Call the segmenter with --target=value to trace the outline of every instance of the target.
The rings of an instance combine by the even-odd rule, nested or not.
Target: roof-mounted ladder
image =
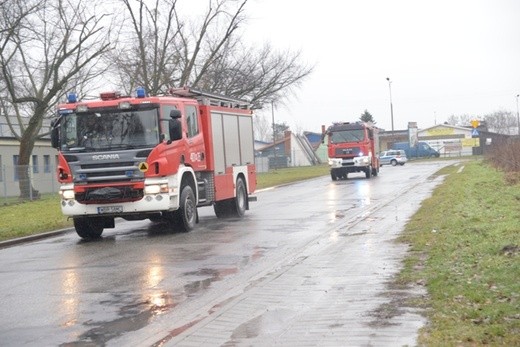
[[[195,98],[202,104],[206,105],[226,107],[232,108],[249,109],[250,105],[248,101],[239,99],[236,99],[217,94],[212,93],[199,90],[188,87],[182,88],[170,88],[169,93],[174,96]]]

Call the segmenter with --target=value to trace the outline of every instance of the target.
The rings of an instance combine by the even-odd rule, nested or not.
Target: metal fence
[[[59,185],[56,178],[55,167],[47,165],[43,166],[28,166],[4,165],[0,167],[0,198],[5,201],[9,198],[21,196],[20,186],[24,186],[28,187],[27,198],[31,200],[37,198],[39,194],[53,193],[57,193],[59,189]],[[24,179],[19,178],[19,173],[23,170],[28,173],[28,178]]]

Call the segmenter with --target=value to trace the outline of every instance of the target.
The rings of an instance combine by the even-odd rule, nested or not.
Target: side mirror
[[[178,109],[174,109],[170,111],[169,129],[169,133],[170,141],[176,141],[182,139],[182,127],[180,119],[181,117],[181,113]]]
[[[181,114],[180,110],[176,109],[172,109],[170,112],[170,118],[173,119],[179,119],[181,118]]]
[[[321,138],[321,143],[324,144],[325,144],[325,138],[328,134],[328,132],[323,132]]]
[[[59,119],[55,119],[57,120],[52,121],[51,126],[51,146],[56,149],[58,149],[60,145],[59,136],[59,127],[60,127],[59,123],[60,123]]]

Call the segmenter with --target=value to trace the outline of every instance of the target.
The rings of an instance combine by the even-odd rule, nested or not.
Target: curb
[[[62,229],[54,231],[22,237],[9,240],[1,241],[0,244],[0,249],[1,249],[17,245],[34,241],[48,238],[61,235],[74,230],[69,228],[67,229]]]

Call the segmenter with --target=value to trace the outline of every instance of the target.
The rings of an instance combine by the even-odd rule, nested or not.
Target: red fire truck
[[[255,197],[251,195],[256,190],[252,113],[247,102],[188,88],[171,89],[166,96],[147,96],[143,88],[137,88],[135,96],[123,96],[114,92],[102,93],[99,100],[81,101],[72,93],[67,96],[68,102],[58,106],[58,116],[53,123],[51,135],[52,145],[59,150],[57,172],[60,185],[61,207],[64,215],[72,217],[77,234],[84,239],[100,238],[104,228],[115,228],[114,218],[120,217],[126,220],[149,220],[166,223],[169,228],[190,232],[198,221],[197,207],[213,206],[217,217],[242,217]]]
[[[348,173],[360,172],[364,172],[367,179],[378,175],[379,171],[379,147],[378,128],[369,123],[361,122],[352,123],[346,122],[334,124],[328,128],[325,135],[328,135],[328,153],[331,177],[334,181],[340,179],[347,179]]]

